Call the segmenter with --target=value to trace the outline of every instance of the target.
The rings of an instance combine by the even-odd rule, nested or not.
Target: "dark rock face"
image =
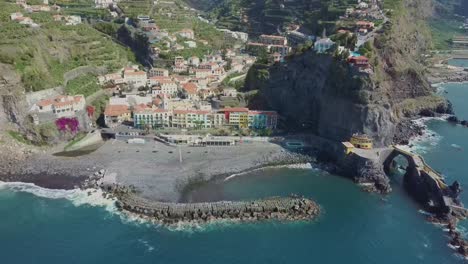
[[[395,128],[395,121],[392,115],[390,104],[383,102],[376,104],[372,102],[375,88],[365,75],[355,75],[347,65],[327,55],[316,55],[312,50],[302,55],[295,57],[286,64],[273,67],[269,69],[269,78],[264,84],[261,90],[262,106],[268,108],[277,110],[285,118],[288,128],[293,128],[299,130],[305,130],[328,139],[339,141],[347,140],[353,133],[363,132],[375,138],[377,146],[390,142]]]
[[[310,50],[302,54],[293,56],[285,63],[268,68],[252,69],[246,79],[246,90],[261,89],[257,98],[251,102],[253,107],[261,107],[277,110],[285,120],[285,127],[312,133],[332,140],[341,141],[348,140],[352,134],[358,132],[367,134],[373,138],[376,146],[381,146],[391,144],[397,131],[397,123],[418,115],[431,116],[449,111],[449,106],[442,100],[430,100],[434,91],[424,75],[424,68],[421,64],[422,56],[430,46],[430,42],[422,32],[420,22],[432,14],[430,1],[422,0],[406,0],[402,2],[409,12],[392,17],[392,22],[386,23],[371,44],[374,50],[371,62],[373,73],[368,75],[356,72],[344,62],[334,58],[330,55],[319,55]]]
[[[393,143],[399,145],[408,145],[410,140],[415,137],[424,133],[424,126],[416,124],[413,122],[409,120],[404,120],[397,125],[395,134],[394,135],[393,139]]]
[[[380,164],[376,164],[372,162],[367,162],[364,166],[360,168],[359,173],[355,179],[356,182],[361,183],[374,183],[375,190],[382,193],[389,193],[392,191],[389,178],[386,175],[383,168]]]

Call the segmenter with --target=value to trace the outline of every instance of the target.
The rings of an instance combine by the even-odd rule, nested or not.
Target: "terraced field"
[[[87,24],[83,24],[75,26],[66,26],[59,22],[52,21],[52,14],[44,13],[35,14],[31,17],[37,22],[41,24],[40,28],[34,29],[9,21],[7,14],[20,9],[14,4],[2,2],[0,6],[0,36],[0,63],[12,64],[20,75],[27,90],[36,91],[57,86],[63,84],[63,73],[80,66],[104,66],[110,70],[121,67],[134,58],[133,54],[127,49],[112,41],[109,36],[104,35]]]

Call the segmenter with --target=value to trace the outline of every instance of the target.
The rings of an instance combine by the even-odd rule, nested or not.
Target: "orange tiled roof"
[[[119,116],[124,114],[128,114],[130,113],[130,109],[125,105],[107,105],[104,114],[107,116]]]
[[[138,71],[134,72],[125,72],[125,75],[137,76],[140,75],[146,75],[146,72],[142,71]]]
[[[184,84],[183,87],[184,90],[188,92],[186,93],[192,94],[196,94],[198,89],[197,85],[193,83],[186,83],[188,84]]]

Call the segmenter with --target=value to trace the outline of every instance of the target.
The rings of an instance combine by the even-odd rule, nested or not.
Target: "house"
[[[161,68],[153,68],[149,70],[148,75],[150,77],[158,76],[159,77],[168,77],[169,75],[169,71],[167,69]]]
[[[272,45],[280,45],[284,46],[287,45],[287,38],[282,36],[266,35],[261,35],[259,38],[259,42],[263,44]]]
[[[333,47],[336,44],[329,38],[323,38],[321,39],[320,39],[314,43],[314,50],[318,53],[324,53]]]
[[[104,118],[106,126],[110,127],[114,127],[120,124],[125,121],[130,121],[131,119],[131,113],[130,109],[128,105],[107,105],[104,112]]]
[[[188,68],[186,65],[182,64],[177,64],[179,65],[175,65],[172,67],[172,71],[175,73],[180,73],[187,72]]]
[[[159,85],[161,81],[171,81],[171,79],[170,77],[160,76],[153,76],[149,78],[148,79],[148,85],[151,86]]]
[[[224,33],[224,38],[228,40],[230,39],[239,40],[243,42],[247,42],[248,38],[248,33],[242,32],[233,31],[226,29],[220,29],[218,30]]]
[[[142,71],[137,71],[125,70],[124,73],[124,79],[127,84],[132,85],[136,87],[141,87],[146,86],[147,82],[147,76],[146,72]]]
[[[210,62],[206,63],[203,63],[199,65],[199,69],[205,69],[214,70],[219,68],[220,67],[218,63],[214,62]]]
[[[224,68],[222,67],[217,68],[212,70],[212,75],[219,77],[219,78],[223,78],[223,75],[224,77],[226,73]]]
[[[357,27],[360,28],[368,29],[372,29],[376,26],[375,25],[373,22],[365,21],[357,21],[356,24]]]
[[[67,117],[71,117],[75,116],[77,112],[85,109],[86,104],[84,96],[82,95],[69,96],[65,95],[60,95],[55,97],[38,101],[31,109],[31,112],[40,113],[44,113],[53,114],[56,118]]]
[[[99,81],[101,85],[105,84],[110,82],[117,85],[117,84],[121,84],[125,83],[125,80],[120,73],[110,73],[112,74],[107,74],[102,77],[104,78],[99,78]]]
[[[162,80],[160,81],[159,82],[159,86],[161,89],[161,93],[173,96],[176,96],[178,92],[178,87],[177,83],[172,80]]]
[[[18,21],[22,19],[23,18],[23,14],[21,12],[18,12],[10,14],[10,19],[14,21]]]
[[[238,107],[240,108],[225,108],[220,110],[220,113],[224,113],[226,122],[227,122],[227,125],[239,128],[248,128],[249,122],[249,116],[248,118],[249,109],[247,108],[242,108]]]
[[[194,56],[190,57],[188,60],[188,64],[191,66],[198,67],[200,64],[200,59],[198,57]]]
[[[203,100],[205,100],[211,96],[215,94],[214,93],[208,89],[202,89],[198,91],[199,97]]]
[[[95,0],[95,7],[98,8],[107,8],[113,4],[113,0]]]
[[[369,4],[365,2],[360,1],[362,2],[358,3],[357,8],[360,9],[367,9],[369,6]]]
[[[172,111],[168,110],[161,109],[147,108],[137,108],[134,112],[134,127],[141,129],[147,127],[153,128],[170,127],[171,123],[170,121],[172,118]]]
[[[225,55],[227,58],[231,58],[236,56],[236,52],[231,49],[227,49],[225,53]]]
[[[243,71],[244,65],[240,63],[234,62],[231,65],[231,71],[239,73]]]
[[[277,112],[273,111],[267,111],[249,110],[248,115],[248,127],[252,129],[276,129],[277,125],[278,117]]]
[[[237,90],[232,88],[227,88],[223,90],[223,95],[229,97],[237,97]]]
[[[176,43],[172,48],[172,49],[177,51],[182,50],[186,49],[185,48],[183,45]]]
[[[185,41],[184,44],[189,48],[195,48],[197,47],[197,43],[194,41]]]
[[[67,16],[65,17],[66,21],[66,25],[77,25],[82,23],[81,17],[80,16],[70,15],[72,16]]]
[[[174,81],[180,85],[182,85],[189,82],[191,79],[190,77],[186,76],[174,75],[176,76],[173,76]]]
[[[189,81],[195,83],[199,88],[200,89],[206,89],[209,82],[210,81],[206,78],[193,78]]]
[[[185,65],[186,63],[185,59],[183,57],[179,56],[178,56],[174,58],[174,65]]]
[[[172,127],[183,128],[208,128],[212,127],[212,123],[210,119],[211,112],[202,110],[173,110]]]
[[[198,92],[198,88],[196,84],[194,83],[187,83],[183,85],[182,86],[183,90],[184,90],[188,97],[188,99],[193,100],[199,100]]]
[[[28,17],[24,17],[22,18],[18,18],[17,21],[19,21],[19,24],[27,25],[33,27],[38,27],[39,25],[35,23],[34,23],[32,19]]]
[[[347,62],[354,66],[361,68],[364,68],[369,66],[369,59],[367,57],[363,56],[358,56],[354,57],[350,57]]]
[[[189,39],[195,39],[195,35],[193,30],[189,29],[182,29],[181,31],[177,32],[178,35],[184,38]]]
[[[223,60],[222,56],[218,54],[219,55],[206,55],[203,60],[204,63],[218,63],[223,62]]]
[[[209,69],[194,69],[196,78],[206,78],[212,74],[212,71]]]

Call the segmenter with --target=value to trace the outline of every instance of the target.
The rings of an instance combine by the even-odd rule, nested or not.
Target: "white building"
[[[212,71],[209,69],[194,69],[196,78],[202,79],[212,75]]]
[[[329,38],[323,38],[321,39],[320,39],[314,43],[314,50],[318,53],[324,53],[334,46],[336,44]]]
[[[67,16],[65,17],[66,21],[66,25],[77,25],[82,23],[82,20],[80,16],[70,15],[72,16]]]
[[[188,64],[191,66],[198,67],[200,64],[200,59],[198,57],[194,56],[190,57],[188,60]]]
[[[113,0],[95,0],[95,4],[96,8],[108,8],[109,6],[113,4]]]
[[[21,18],[23,18],[23,14],[20,12],[15,12],[17,13],[13,13],[10,15],[10,19],[13,20],[17,20]]]
[[[183,29],[180,31],[176,33],[181,37],[188,39],[195,39],[195,35],[193,30],[189,29]]]
[[[142,71],[127,71],[127,69],[124,73],[124,79],[126,83],[130,85],[134,85],[136,87],[142,87],[146,85],[147,83],[147,76],[146,72]]]
[[[53,98],[41,100],[32,106],[31,110],[32,112],[45,113],[50,113],[54,114],[57,118],[66,117],[70,117],[75,116],[76,112],[80,111],[85,109],[86,104],[85,99],[83,95],[70,96],[64,95],[60,95]]]
[[[197,47],[197,43],[194,41],[185,41],[184,44],[189,48],[195,48]]]
[[[149,70],[148,75],[150,77],[158,76],[161,77],[168,77],[169,75],[169,71],[167,69],[161,68],[153,68]]]

